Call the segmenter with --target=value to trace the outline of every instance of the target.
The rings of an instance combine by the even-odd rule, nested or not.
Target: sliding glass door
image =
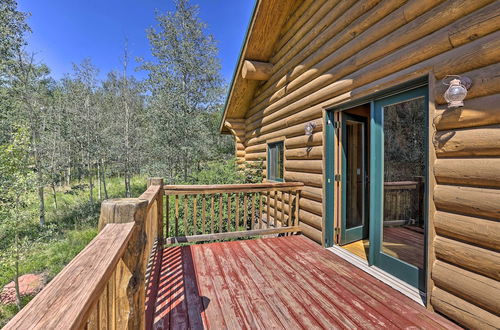
[[[427,137],[428,127],[427,123],[428,103],[427,87],[421,87],[388,97],[375,100],[372,104],[370,130],[370,206],[370,262],[413,286],[424,290],[425,245],[425,233],[427,209],[426,201],[427,181]]]

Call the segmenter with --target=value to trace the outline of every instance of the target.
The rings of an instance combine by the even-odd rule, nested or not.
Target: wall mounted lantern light
[[[443,80],[443,84],[444,84],[449,86],[444,95],[445,100],[448,102],[448,108],[455,108],[464,106],[463,100],[464,100],[467,94],[467,90],[471,87],[472,83],[471,79],[467,77],[462,77],[454,75],[447,75]],[[455,77],[449,83],[445,82],[448,77]]]
[[[310,136],[312,135],[315,127],[316,127],[316,123],[314,122],[309,122],[304,126],[305,135]]]

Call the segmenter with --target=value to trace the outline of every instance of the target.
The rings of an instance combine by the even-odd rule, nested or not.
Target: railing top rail
[[[166,195],[202,194],[227,193],[233,193],[275,191],[295,191],[303,189],[304,184],[300,182],[264,182],[266,183],[248,184],[232,184],[210,185],[164,185],[163,188]]]
[[[108,224],[69,264],[6,325],[4,329],[77,329],[83,326],[93,305],[97,300],[112,274],[125,250],[134,230],[134,222],[119,224]]]
[[[148,205],[147,210],[147,212],[156,199],[159,193],[160,193],[161,187],[160,185],[152,185],[148,187],[146,191],[142,193],[139,197],[139,199],[147,200],[148,201]]]

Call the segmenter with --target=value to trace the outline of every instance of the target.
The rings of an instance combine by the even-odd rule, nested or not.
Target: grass
[[[43,273],[48,282],[62,270],[67,263],[71,260],[96,236],[100,205],[100,201],[96,201],[93,205],[89,203],[89,190],[87,184],[74,182],[71,187],[60,187],[56,188],[57,209],[55,208],[51,190],[46,188],[46,225],[42,227],[38,225],[38,220],[34,219],[28,228],[29,232],[25,233],[28,238],[28,244],[24,245],[22,256],[19,266],[21,274],[33,273],[38,274]],[[9,255],[7,241],[0,245],[0,286],[2,287],[13,280],[14,268]],[[124,184],[122,178],[109,178],[107,184],[109,198],[124,197]],[[0,328],[17,313],[17,307],[13,305],[0,305]],[[137,197],[146,189],[146,177],[135,177],[131,180],[132,196]],[[2,228],[0,223],[0,237],[6,237],[7,228]],[[24,307],[33,297],[23,297],[22,302]],[[94,188],[94,198],[97,198],[97,188]]]

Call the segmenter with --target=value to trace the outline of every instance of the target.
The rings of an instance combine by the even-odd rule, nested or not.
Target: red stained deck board
[[[427,310],[410,299],[303,236],[289,236],[285,237],[203,244],[179,247],[170,247],[163,250],[159,283],[156,294],[156,306],[153,329],[226,329],[249,328],[255,329],[368,328],[402,328],[453,329],[459,327],[440,316]]]

